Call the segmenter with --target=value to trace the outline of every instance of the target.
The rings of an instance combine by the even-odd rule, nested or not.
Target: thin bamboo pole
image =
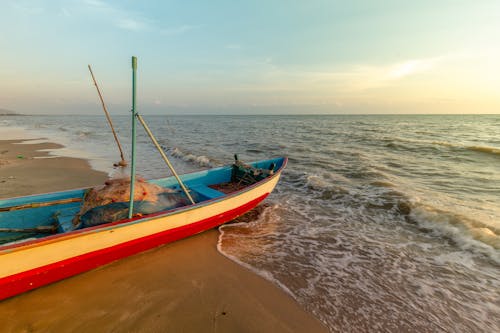
[[[57,227],[53,226],[39,226],[41,227],[25,228],[0,228],[0,232],[11,233],[56,233],[57,231]]]
[[[148,126],[144,120],[141,115],[137,114],[137,118],[144,128],[146,132],[150,138],[169,168],[181,187],[184,192],[192,204],[195,204],[195,202],[191,196],[188,190],[176,172],[166,155],[154,136]]]
[[[69,199],[65,199],[59,200],[46,202],[32,203],[6,207],[0,207],[0,212],[12,211],[19,210],[34,208],[51,206],[64,204],[76,202],[80,202],[83,200],[80,198],[67,198]]]
[[[95,78],[92,70],[90,65],[89,63],[88,68],[89,70],[95,86],[97,90],[103,109],[107,119],[110,126],[115,140],[119,149],[121,158],[121,161],[117,163],[117,166],[121,166],[123,167],[127,165],[127,162],[125,161],[123,151],[120,143],[116,133],[113,126],[112,121],[106,107],[101,93],[99,87]]]
[[[132,141],[131,164],[130,191],[129,210],[128,219],[132,218],[133,213],[135,184],[135,174],[136,144],[136,114],[137,116],[136,107],[136,82],[137,62],[137,58],[134,56],[132,56]]]

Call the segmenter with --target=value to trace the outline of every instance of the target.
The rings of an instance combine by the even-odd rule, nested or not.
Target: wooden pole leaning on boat
[[[159,152],[165,162],[178,182],[184,192],[192,204],[195,204],[195,202],[191,196],[188,190],[178,175],[170,162],[168,158],[159,144],[149,128],[140,114],[136,114],[137,118],[144,128],[146,132]]]
[[[125,162],[123,151],[113,125],[109,114],[106,107],[101,93],[95,78],[92,70],[90,65],[89,63],[88,68],[89,70],[95,86],[97,90],[103,109],[107,119],[112,131],[113,135],[118,147],[120,152],[121,160],[120,162],[113,164],[116,166],[125,167],[127,164],[126,160]]]

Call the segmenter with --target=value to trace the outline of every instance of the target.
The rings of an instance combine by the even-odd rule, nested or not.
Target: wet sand
[[[92,170],[86,160],[64,157],[59,157],[55,158],[46,151],[39,151],[42,150],[62,148],[62,146],[54,143],[41,143],[27,144],[30,140],[24,141],[18,140],[0,141],[0,198],[4,198],[50,192],[96,185],[103,183],[107,178],[106,174],[98,171]]]
[[[142,253],[13,298],[0,302],[0,312],[2,332],[180,332],[325,332],[326,328],[316,319],[305,311],[288,295],[271,283],[217,253],[216,246],[219,231],[212,230],[207,232]],[[40,144],[20,145],[10,141],[0,141],[0,198],[74,188],[100,184],[107,178],[106,174],[92,170],[84,159],[58,158],[39,159],[34,157],[48,155],[36,150],[61,147],[53,144]]]

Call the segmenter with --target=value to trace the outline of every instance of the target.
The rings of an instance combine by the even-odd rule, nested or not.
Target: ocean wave
[[[459,145],[444,141],[432,141],[431,144],[442,146],[448,147],[463,148],[463,146]]]
[[[491,154],[496,155],[500,155],[500,149],[492,147],[486,146],[470,146],[466,148],[469,150],[474,151]]]
[[[377,180],[370,183],[370,184],[374,186],[388,188],[394,188],[396,187],[395,184],[389,181],[379,180]]]
[[[350,181],[339,175],[326,173],[320,176],[315,174],[306,176],[305,182],[301,183],[299,181],[298,185],[305,186],[305,188],[301,188],[301,190],[305,189],[307,191],[315,192],[319,195],[321,199],[328,200],[343,194],[349,193],[348,187],[344,185]]]
[[[500,228],[490,225],[481,222],[459,214],[445,211],[425,204],[412,205],[409,216],[412,221],[416,222],[418,226],[436,236],[448,238],[450,240],[461,249],[484,255],[493,260],[495,263],[500,264]]]
[[[186,162],[195,164],[202,167],[214,167],[215,165],[214,161],[213,161],[208,157],[203,155],[199,156],[194,155],[194,154],[183,152],[181,149],[177,148],[173,148],[169,150],[169,151],[172,156],[183,160]]]
[[[500,155],[500,148],[488,146],[471,145],[467,145],[445,141],[434,141],[413,139],[409,139],[396,137],[390,138],[385,138],[381,141],[386,141],[385,147],[393,149],[402,149],[411,151],[420,148],[407,145],[408,144],[423,146],[429,146],[427,147],[438,146],[445,147],[457,149],[463,149],[478,152],[496,155]]]
[[[482,146],[474,145],[470,146],[443,141],[432,141],[432,144],[437,145],[454,148],[459,149],[465,149],[471,151],[484,153],[496,155],[500,155],[500,149],[495,147],[487,146]]]
[[[263,153],[264,151],[259,149],[251,148],[245,150],[247,151],[245,152],[250,153]]]
[[[84,138],[90,137],[94,132],[92,131],[88,131],[80,130],[76,132],[76,134],[78,137],[83,139]]]
[[[327,189],[332,185],[325,179],[317,175],[308,175],[306,181],[306,186],[312,189],[317,190],[323,190]]]
[[[425,145],[425,143],[421,141],[411,140],[395,140],[397,141],[392,141],[385,144],[385,148],[392,152],[393,151],[406,151],[415,152],[421,149],[423,144]]]
[[[382,177],[378,173],[373,182],[358,182],[334,173],[325,172],[317,174],[308,174],[292,176],[291,179],[284,177],[283,183],[292,186],[297,193],[302,199],[293,198],[297,200],[296,204],[306,198],[306,207],[301,208],[307,210],[308,204],[313,206],[317,204],[325,208],[328,207],[338,212],[348,209],[367,209],[366,214],[370,214],[374,210],[383,210],[390,214],[394,214],[408,215],[411,210],[409,200],[403,193],[397,190],[397,186],[386,177]]]

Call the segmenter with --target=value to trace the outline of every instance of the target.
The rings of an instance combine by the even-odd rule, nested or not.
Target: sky
[[[300,0],[278,1],[112,1],[108,0],[18,1],[0,0],[0,108],[31,114],[101,114],[100,103],[87,68],[91,64],[109,109],[113,114],[127,114],[131,106],[131,56],[138,56],[138,110],[145,114],[191,114],[196,113],[233,114],[270,114],[471,113],[500,113],[500,0],[383,1],[367,0],[340,1]]]

